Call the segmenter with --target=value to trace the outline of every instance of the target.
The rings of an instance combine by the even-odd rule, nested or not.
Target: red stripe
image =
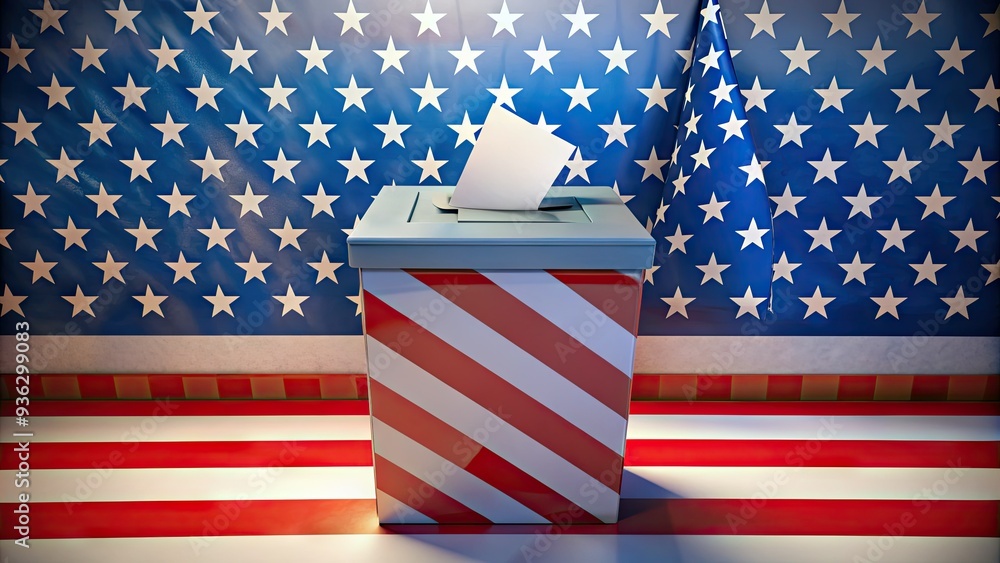
[[[370,386],[374,391],[372,404],[375,417],[459,467],[469,472],[528,508],[552,521],[564,521],[580,523],[601,523],[598,519],[477,441],[441,421],[375,380]],[[483,441],[488,443],[488,435]]]
[[[438,522],[468,524],[488,524],[489,520],[453,498],[375,453],[375,470],[379,490]]]
[[[400,334],[407,334],[412,341],[411,345],[401,347],[401,354],[409,360],[453,389],[495,414],[596,479],[601,480],[601,474],[610,468],[620,467],[622,457],[530,396],[465,355],[389,306],[370,293],[365,292],[366,330],[368,335],[383,343],[397,343]],[[618,490],[618,482],[608,486],[614,490]]]
[[[35,400],[30,403],[30,416],[160,416],[167,415],[190,416],[266,416],[305,415],[368,415],[368,400],[189,400],[161,399],[132,401],[124,400]],[[0,416],[15,416],[15,404],[6,401],[0,408]]]
[[[37,442],[30,445],[31,469],[80,469],[103,468],[107,469],[237,467],[267,467],[286,449],[293,448],[296,454],[290,462],[281,464],[293,467],[372,466],[372,443],[367,440],[345,441],[309,441],[181,442],[85,443],[49,443]],[[17,467],[16,444],[1,444],[0,449],[0,468],[12,469]]]
[[[740,499],[622,499],[620,523],[605,525],[391,525],[378,527],[374,500],[307,500],[95,502],[66,505],[59,503],[31,503],[30,508],[31,539],[195,536],[192,548],[207,547],[215,536],[409,533],[414,534],[548,534],[556,530],[561,534],[810,535],[998,537],[1000,501],[819,500],[763,499],[753,501]],[[15,503],[0,504],[3,522],[15,522]],[[9,540],[18,537],[10,524],[0,528],[0,539]]]
[[[939,403],[872,401],[857,402],[819,401],[774,402],[768,401],[746,402],[633,401],[630,405],[630,414],[657,415],[776,415],[861,416],[898,415],[921,416],[1000,416],[1000,402],[943,402]]]
[[[637,334],[638,326],[639,307],[641,300],[642,281],[616,271],[591,271],[553,270],[548,273],[569,287],[599,310],[604,311],[616,322],[632,334]],[[611,308],[605,306],[608,296],[608,287],[612,288],[617,307]]]
[[[477,272],[431,271],[407,271],[410,275],[431,288],[576,385],[622,416],[627,416],[631,378],[585,345],[562,330],[543,316],[491,282],[488,278]],[[615,300],[610,286],[605,286],[605,299]]]
[[[627,440],[626,446],[625,466],[753,466],[858,467],[949,467],[959,458],[963,467],[988,468],[1000,468],[1000,442],[948,441],[876,441],[838,440],[826,442],[785,440]]]

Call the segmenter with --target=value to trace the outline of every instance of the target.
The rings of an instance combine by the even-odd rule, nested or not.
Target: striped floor
[[[1000,406],[996,403],[848,402],[632,402],[618,525],[536,526],[377,526],[367,401],[33,401],[29,428],[14,427],[14,405],[3,405],[0,422],[0,550],[4,562],[265,561],[663,561],[997,562],[1000,551]],[[19,494],[29,492],[30,550],[15,545]],[[30,431],[28,488],[18,488],[18,448],[13,432]]]

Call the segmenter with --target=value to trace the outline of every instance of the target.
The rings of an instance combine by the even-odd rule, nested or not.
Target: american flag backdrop
[[[656,266],[646,273],[640,333],[731,335],[996,335],[1000,332],[998,122],[1000,18],[996,0],[871,2],[851,0],[793,1],[569,0],[412,1],[152,0],[5,0],[0,28],[0,173],[2,183],[2,332],[11,334],[16,321],[30,319],[34,332],[106,335],[360,334],[358,275],[348,267],[345,238],[383,184],[455,184],[490,105],[500,102],[579,147],[555,184],[612,186],[657,240]]]

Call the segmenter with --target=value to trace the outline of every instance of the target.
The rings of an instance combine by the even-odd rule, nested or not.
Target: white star
[[[171,49],[168,45],[165,37],[162,37],[160,47],[156,49],[148,49],[157,59],[157,64],[156,71],[158,72],[167,65],[179,72],[179,69],[176,62],[176,57],[182,53],[184,49]]]
[[[922,1],[917,11],[912,14],[901,14],[911,21],[911,26],[906,36],[909,37],[919,31],[924,33],[931,38],[930,23],[941,15],[938,13],[927,13],[925,3]]]
[[[886,239],[882,251],[884,253],[890,248],[895,247],[905,252],[904,239],[915,232],[914,230],[902,230],[899,226],[899,221],[897,218],[889,230],[877,230],[878,233]]]
[[[801,147],[803,146],[801,136],[802,133],[812,127],[812,125],[798,125],[794,111],[790,116],[788,124],[782,125],[775,124],[774,127],[782,133],[782,138],[780,142],[779,147],[783,146],[789,142],[793,142]]]
[[[974,50],[961,50],[959,44],[957,36],[949,50],[936,50],[935,52],[944,59],[939,74],[943,74],[947,69],[954,68],[964,75],[963,60],[974,52]]]
[[[945,317],[946,320],[955,314],[959,314],[967,319],[969,318],[968,310],[968,306],[978,300],[978,298],[966,297],[964,293],[964,288],[960,286],[957,291],[955,297],[948,298],[948,297],[940,298],[950,307]]]
[[[655,105],[660,107],[668,112],[668,107],[666,103],[666,97],[674,92],[675,88],[662,88],[658,76],[655,75],[653,85],[649,88],[638,88],[638,91],[648,99],[643,112],[648,110]]]
[[[785,189],[782,195],[778,196],[768,196],[777,206],[773,216],[775,218],[781,215],[782,213],[787,212],[793,216],[797,217],[796,205],[806,198],[803,196],[793,196],[790,189],[790,185],[786,183]]]
[[[774,263],[773,268],[772,281],[775,281],[781,278],[787,279],[790,283],[794,283],[792,273],[794,270],[801,266],[801,263],[789,263],[785,252],[783,252],[778,262]]]
[[[19,262],[25,267],[32,271],[32,279],[31,283],[34,284],[39,279],[46,279],[50,282],[54,283],[54,280],[51,274],[51,269],[59,263],[55,261],[51,262],[45,262],[42,258],[39,251],[36,250],[35,258],[33,262]]]
[[[151,287],[147,284],[145,295],[138,295],[132,296],[143,305],[142,317],[145,317],[148,313],[153,312],[162,317],[164,316],[161,307],[162,302],[167,299],[167,295],[158,296],[153,293]]]
[[[17,296],[12,293],[9,287],[5,283],[3,295],[0,298],[0,316],[6,315],[8,312],[13,311],[23,317],[25,317],[20,305],[28,296]]]
[[[206,250],[209,250],[215,246],[219,246],[228,251],[230,250],[227,243],[226,238],[233,233],[236,229],[224,229],[219,226],[217,219],[213,217],[213,219],[211,227],[207,229],[196,229],[202,234],[208,238]]]
[[[130,229],[126,228],[125,231],[136,238],[136,245],[135,250],[137,251],[144,246],[148,246],[154,250],[158,250],[153,239],[162,229],[152,229],[147,227],[144,222],[144,219],[140,217],[138,228]]]
[[[600,54],[609,59],[605,74],[609,74],[614,68],[619,68],[628,74],[627,59],[634,54],[637,50],[623,50],[621,44],[620,37],[618,37],[612,50],[599,50]]]
[[[874,124],[872,120],[871,112],[868,112],[865,122],[861,124],[855,125],[851,124],[850,127],[858,133],[858,138],[856,141],[855,148],[866,142],[871,143],[874,147],[878,148],[877,134],[887,127],[887,125],[882,125]]]
[[[722,101],[731,102],[730,95],[731,97],[731,92],[736,86],[736,84],[727,84],[724,76],[721,76],[718,87],[709,92],[715,97],[713,108],[717,107]]]
[[[209,86],[206,76],[203,75],[199,86],[194,88],[190,87],[186,89],[197,97],[196,104],[196,111],[207,104],[218,111],[219,109],[215,97],[223,90],[222,86],[217,88]]]
[[[755,14],[749,13],[745,15],[755,24],[751,35],[751,39],[763,30],[773,38],[775,37],[773,26],[776,21],[783,17],[784,14],[776,13],[770,13],[766,0],[764,0],[760,13]]]
[[[675,291],[673,297],[663,297],[660,299],[670,306],[666,318],[668,318],[674,314],[679,314],[686,318],[689,318],[685,307],[696,299],[694,298],[687,298],[683,296],[679,287]]]
[[[919,113],[921,111],[919,105],[919,98],[931,90],[927,89],[919,89],[915,87],[913,76],[911,76],[906,87],[901,89],[891,89],[892,92],[900,98],[896,111],[897,113],[906,107],[911,107]]]
[[[822,15],[832,23],[828,35],[829,38],[838,31],[842,32],[849,37],[853,37],[851,31],[850,25],[856,18],[860,16],[860,13],[848,13],[845,5],[845,1],[841,0],[840,7],[836,13],[823,13]]]
[[[984,38],[992,33],[992,32],[1000,30],[1000,7],[998,7],[995,13],[983,13],[979,15],[987,21],[988,25],[983,35]]]
[[[220,169],[230,161],[226,159],[216,159],[213,154],[210,145],[206,149],[206,155],[204,159],[194,159],[190,161],[202,169],[201,181],[204,182],[211,176],[217,178],[221,181],[225,181]]]
[[[955,251],[955,253],[965,247],[969,247],[974,251],[978,252],[977,239],[985,235],[987,232],[986,230],[978,231],[974,229],[973,222],[970,218],[964,230],[951,230],[950,232],[959,239]]]
[[[684,62],[681,72],[682,74],[686,72],[691,66],[694,53],[694,43],[692,39],[692,44],[690,48],[686,49],[681,49],[675,50],[676,54],[681,57]]]
[[[405,145],[402,138],[402,133],[408,129],[410,125],[397,123],[392,110],[387,124],[373,124],[382,132],[384,136],[382,144],[383,148],[390,143],[394,142],[405,149]],[[468,114],[466,111],[466,122],[468,119]],[[456,125],[449,125],[454,129]],[[473,142],[474,145],[474,137]]]
[[[540,112],[539,120],[537,124],[538,127],[550,133],[555,133],[553,132],[561,126],[557,124],[550,124],[546,123],[545,119],[544,112]],[[481,128],[481,126],[478,127]]]
[[[271,232],[280,238],[279,251],[288,246],[292,246],[297,249],[301,250],[298,240],[298,238],[308,230],[304,228],[299,229],[293,228],[289,218],[287,216],[285,222],[282,228],[276,228],[269,229]]]
[[[75,171],[76,167],[84,160],[70,159],[67,154],[65,148],[62,148],[59,159],[47,159],[46,161],[51,165],[56,168],[57,172],[56,182],[60,181],[63,177],[68,176],[77,181],[80,181]]]
[[[282,316],[284,316],[291,311],[297,312],[299,315],[304,316],[301,306],[303,302],[309,298],[309,296],[297,296],[294,292],[290,284],[289,284],[285,295],[274,295],[275,299],[282,303]]]
[[[29,54],[35,50],[32,49],[21,48],[17,42],[16,38],[12,34],[11,39],[11,43],[9,48],[0,48],[0,52],[8,57],[8,73],[16,66],[21,66],[30,73],[31,71],[26,59]]]
[[[171,195],[159,195],[158,197],[169,204],[168,218],[178,212],[182,213],[190,218],[191,215],[187,208],[187,203],[196,197],[195,195],[185,195],[181,194],[176,183],[174,183]]]
[[[935,134],[930,146],[933,147],[942,142],[946,143],[950,147],[954,148],[953,134],[965,126],[962,124],[951,124],[949,121],[948,112],[946,111],[939,125],[930,124],[924,125]]]
[[[529,74],[532,74],[541,67],[553,74],[553,70],[551,64],[551,59],[561,51],[557,50],[549,50],[545,47],[544,36],[539,39],[538,50],[526,50],[523,52],[533,59],[533,63],[532,68]]]
[[[258,147],[254,134],[263,124],[251,124],[247,122],[245,112],[241,111],[239,123],[231,124],[226,124],[226,126],[236,133],[235,147],[239,147],[240,143],[247,142],[255,147]]]
[[[435,88],[430,75],[428,73],[424,86],[420,88],[412,88],[410,89],[420,97],[418,111],[429,105],[430,105],[441,111],[441,107],[438,99],[448,88]]]
[[[349,300],[357,305],[355,316],[361,315],[363,304],[360,293],[358,295],[348,296],[344,296]]]
[[[260,88],[269,98],[268,112],[279,104],[291,111],[288,99],[289,95],[296,91],[296,88],[289,88],[283,87],[278,76],[276,74],[273,86],[268,88]],[[337,89],[338,93],[342,89]],[[353,83],[353,75],[352,80]]]
[[[86,312],[93,317],[95,316],[91,305],[99,296],[88,296],[84,294],[80,286],[76,285],[76,294],[68,296],[61,296],[73,306],[71,318],[82,312]],[[4,297],[7,297],[6,285]],[[23,315],[18,306],[18,313]]]
[[[135,105],[144,111],[145,109],[142,97],[152,88],[148,87],[137,87],[134,82],[130,74],[128,74],[126,86],[113,88],[124,97],[123,110],[128,109],[131,105]]]
[[[140,14],[141,10],[128,10],[124,0],[120,0],[119,6],[117,10],[104,10],[115,19],[115,26],[114,33],[116,34],[123,29],[127,27],[138,35],[138,32],[135,26],[134,19]]]
[[[515,106],[512,98],[517,94],[522,91],[522,88],[513,88],[508,86],[505,74],[502,76],[501,85],[497,88],[486,88],[496,99],[496,104],[503,105],[507,105],[510,109],[514,110]]]
[[[986,180],[985,171],[998,162],[994,160],[982,160],[981,149],[977,148],[975,155],[972,160],[966,161],[959,161],[959,164],[966,168],[967,172],[963,181],[963,185],[967,183],[975,177],[985,184]]]
[[[847,162],[845,161],[833,161],[828,147],[823,157],[820,161],[806,161],[817,170],[814,180],[814,185],[824,178],[828,178],[837,184],[836,171]]]
[[[994,84],[994,80],[991,75],[982,89],[969,89],[973,94],[977,96],[979,100],[974,112],[977,112],[981,109],[988,106],[1000,112],[1000,90]]]
[[[358,87],[355,78],[351,74],[349,85],[343,88],[335,88],[335,90],[345,98],[343,112],[353,106],[358,107],[362,112],[367,112],[362,98],[373,90],[373,88],[362,88]]]
[[[900,154],[895,161],[883,161],[885,165],[891,169],[891,173],[888,182],[890,183],[897,178],[901,178],[910,183],[911,181],[910,171],[915,167],[920,164],[921,160],[916,160],[912,161],[906,160],[905,149],[901,149]]]
[[[432,148],[428,147],[427,155],[425,159],[421,160],[417,159],[411,161],[422,170],[419,182],[423,182],[427,177],[434,177],[438,182],[442,182],[439,171],[440,167],[447,163],[447,160],[436,160],[433,155]]]
[[[748,119],[737,119],[735,111],[731,111],[731,116],[728,121],[717,125],[725,131],[725,136],[723,142],[724,143],[734,136],[744,139],[743,132],[742,130]]]
[[[819,112],[821,112],[829,107],[837,108],[842,114],[844,111],[842,101],[845,96],[853,91],[853,89],[840,88],[837,83],[836,75],[832,80],[829,88],[818,88],[814,91],[823,97],[823,101]]]
[[[703,77],[707,74],[708,69],[713,68],[718,70],[720,69],[719,62],[720,56],[726,52],[724,50],[720,51],[715,50],[714,44],[710,44],[709,52],[703,57],[698,60],[703,66]],[[690,95],[689,93],[687,101],[690,102]]]
[[[680,224],[678,225],[674,234],[664,237],[671,245],[668,254],[672,254],[675,250],[680,250],[681,253],[686,253],[686,248],[685,246],[687,241],[695,235],[689,234],[686,235],[682,233]]]
[[[627,148],[627,143],[624,135],[636,125],[623,125],[620,119],[619,112],[616,111],[613,123],[606,125],[599,125],[599,127],[605,131],[608,136],[606,140],[605,147],[609,146],[612,142],[618,142]]]
[[[916,198],[926,207],[921,217],[923,219],[935,213],[945,219],[944,206],[956,197],[952,196],[942,196],[938,185],[935,186],[930,196],[916,196]]]
[[[96,109],[93,113],[92,122],[83,122],[78,124],[89,132],[90,136],[88,146],[92,146],[96,141],[102,141],[111,146],[112,146],[108,133],[116,124],[112,122],[101,122]]]
[[[767,113],[767,109],[765,103],[765,99],[775,91],[774,89],[762,89],[759,82],[759,77],[755,77],[752,88],[741,91],[748,102],[745,108],[748,113],[751,108],[758,107]]]
[[[95,195],[89,194],[86,196],[97,204],[96,217],[99,218],[102,214],[106,212],[118,218],[118,213],[114,206],[115,202],[123,196],[119,195],[112,195],[108,193],[101,182],[99,185],[99,193]]]
[[[229,194],[232,198],[241,204],[240,218],[241,218],[249,212],[252,212],[263,218],[259,205],[269,196],[265,195],[257,195],[253,193],[249,181],[245,187],[245,191],[243,195],[233,194]]]
[[[737,230],[736,233],[743,237],[743,242],[741,246],[741,250],[752,244],[764,249],[762,237],[770,231],[770,229],[762,229],[758,228],[754,219],[752,217],[747,230]]]
[[[424,12],[422,13],[413,13],[412,15],[421,23],[417,34],[418,38],[424,31],[430,30],[440,37],[440,32],[438,26],[438,21],[447,14],[443,13],[434,13],[430,4],[430,0],[427,0]]]
[[[66,96],[75,87],[64,86],[60,85],[56,76],[53,73],[49,86],[39,86],[38,88],[48,96],[48,104],[47,108],[51,108],[57,103],[69,109],[70,107]]]
[[[353,228],[341,229],[345,234],[345,235],[350,236],[355,228],[357,227],[360,221],[360,219],[356,214],[355,217],[353,224]]]
[[[843,286],[853,280],[859,281],[862,285],[866,285],[865,272],[874,266],[874,263],[862,263],[860,259],[860,253],[856,252],[852,262],[848,263],[839,263],[838,265],[846,271],[846,275],[843,284]]]
[[[266,283],[263,273],[264,270],[269,267],[272,263],[268,262],[258,262],[253,252],[252,251],[248,262],[237,262],[235,264],[246,271],[244,284],[255,278]]]
[[[521,17],[524,13],[510,13],[505,0],[504,0],[499,13],[488,13],[487,15],[496,22],[495,28],[492,36],[494,37],[502,31],[506,30],[515,38],[516,34],[514,27],[514,22]]]
[[[369,13],[361,13],[357,12],[353,4],[353,0],[349,0],[347,11],[334,14],[343,21],[341,36],[343,36],[349,29],[353,29],[363,35],[361,24],[362,19],[369,15]]]
[[[279,152],[275,160],[264,160],[264,163],[273,169],[272,183],[277,182],[278,179],[283,177],[289,179],[294,185],[295,181],[292,171],[293,168],[300,164],[301,160],[288,160],[283,153],[283,149],[279,148]]]
[[[374,53],[383,59],[380,74],[383,73],[391,67],[398,69],[400,73],[405,74],[401,61],[402,57],[409,53],[409,50],[398,50],[394,45],[393,38],[390,36],[385,50],[374,50]]]
[[[449,124],[448,126],[454,130],[458,136],[455,145],[456,148],[464,142],[468,142],[469,144],[474,146],[476,142],[476,135],[483,125],[476,125],[471,123],[468,112],[466,110],[461,124]],[[401,138],[399,143],[402,145]],[[410,127],[408,125],[404,127]]]
[[[703,285],[710,280],[715,280],[720,284],[724,285],[721,273],[725,270],[729,268],[732,264],[719,264],[717,261],[714,253],[712,253],[707,264],[695,266],[703,272],[703,278],[700,285]]]
[[[185,14],[192,19],[192,26],[190,34],[192,35],[200,29],[204,29],[214,36],[214,31],[210,23],[211,19],[218,15],[218,11],[205,11],[202,4],[201,0],[198,0],[195,11],[184,11]]]
[[[685,186],[687,181],[690,177],[690,175],[686,176],[683,173],[683,167],[679,171],[678,176],[672,183],[674,187],[674,198],[679,194],[685,194]]]
[[[468,68],[477,74],[479,73],[475,61],[476,58],[482,54],[485,50],[472,50],[466,37],[460,50],[449,50],[449,53],[457,59],[456,66],[454,74],[458,74],[461,69]]]
[[[873,68],[881,70],[883,74],[887,74],[885,63],[886,59],[895,53],[895,50],[886,50],[881,47],[880,36],[876,36],[872,49],[868,50],[857,50],[857,52],[865,58],[865,65],[862,71],[862,75]]]
[[[321,213],[325,213],[334,218],[334,213],[332,209],[332,203],[341,197],[337,195],[327,195],[321,182],[315,195],[307,195],[303,194],[304,198],[313,204],[312,218]]]
[[[662,167],[669,161],[666,159],[660,159],[657,154],[655,145],[653,146],[648,159],[641,159],[633,161],[643,167],[643,175],[641,181],[643,181],[650,176],[656,176],[661,182],[665,180],[662,173]]]
[[[717,16],[720,9],[719,4],[713,0],[709,0],[706,7],[700,10],[700,14],[702,17],[702,24],[701,29],[704,29],[708,23],[714,23],[718,24]]]
[[[835,299],[834,297],[824,297],[821,293],[820,288],[817,286],[812,296],[810,297],[798,297],[802,302],[807,305],[807,310],[803,318],[807,318],[811,315],[815,313],[827,318],[825,307],[827,305]]]
[[[1000,279],[1000,260],[995,264],[982,264],[982,267],[986,269],[990,274],[987,281],[984,283],[987,285],[999,279]]]
[[[748,287],[745,293],[742,297],[730,297],[730,299],[740,307],[735,318],[738,318],[745,314],[749,314],[759,319],[759,314],[757,309],[758,305],[767,299],[763,297],[754,297],[749,286]]]
[[[581,151],[578,148],[567,162],[566,165],[568,172],[566,180],[567,184],[574,178],[578,176],[588,183],[590,182],[589,177],[586,170],[597,161],[595,160],[587,160],[583,159]]]
[[[124,267],[128,265],[128,262],[118,262],[114,261],[111,252],[107,250],[105,262],[92,262],[92,264],[100,269],[103,273],[102,283],[106,283],[112,279],[117,279],[123,283],[126,283],[121,271]]]
[[[317,68],[327,75],[328,73],[324,59],[332,53],[332,50],[322,50],[318,48],[317,42],[315,36],[312,38],[311,47],[307,50],[297,50],[298,53],[306,59],[305,73],[307,73],[313,68]]]
[[[615,193],[621,199],[623,203],[627,204],[630,200],[634,198],[634,195],[624,195],[620,192],[617,181],[615,181],[612,188]]]
[[[188,124],[182,123],[175,123],[172,118],[168,110],[163,123],[151,123],[151,125],[162,133],[162,139],[161,146],[165,146],[168,142],[173,141],[183,147],[183,142],[180,136],[180,132],[188,126]],[[96,121],[96,112],[95,119]]]
[[[883,297],[870,297],[879,307],[875,317],[877,319],[884,314],[888,314],[897,319],[899,319],[897,308],[901,303],[907,299],[906,297],[898,297],[894,296],[891,286],[890,286]]]
[[[827,227],[825,218],[823,218],[817,230],[810,230],[806,229],[804,232],[810,236],[813,240],[809,250],[810,252],[818,247],[822,246],[832,251],[832,238],[841,232],[841,230],[832,230]]]
[[[648,22],[649,26],[647,33],[647,38],[651,37],[654,33],[659,32],[670,38],[671,36],[667,25],[680,14],[665,14],[662,5],[662,1],[658,0],[654,13],[648,14],[639,14]]]
[[[856,196],[842,196],[852,207],[848,219],[852,218],[856,214],[860,213],[870,218],[872,217],[870,207],[882,197],[880,196],[868,196],[864,184],[862,184],[858,193]]]
[[[236,295],[228,296],[224,294],[221,288],[221,285],[217,285],[217,289],[215,295],[208,295],[202,296],[213,306],[212,317],[213,317],[222,312],[227,313],[232,317],[234,315],[230,305],[240,296]]]
[[[308,262],[307,264],[311,267],[317,270],[317,276],[316,283],[319,283],[325,279],[329,279],[334,283],[338,283],[335,272],[344,263],[334,263],[330,262],[326,252],[324,251],[320,262]]]
[[[746,187],[750,186],[755,180],[760,182],[762,184],[766,184],[763,174],[763,167],[757,158],[756,154],[752,154],[751,162],[747,165],[738,166],[740,170],[747,174]],[[764,163],[766,166],[767,162]]]
[[[582,31],[589,37],[591,37],[589,23],[600,14],[588,14],[584,11],[583,2],[584,1],[580,0],[578,4],[576,12],[572,14],[562,14],[565,18],[571,22],[571,26],[568,37],[572,37],[577,31]]]
[[[31,9],[29,11],[41,19],[41,28],[39,33],[44,33],[50,26],[61,33],[65,34],[60,22],[60,18],[66,14],[69,10],[55,10],[51,5],[50,0],[45,0],[42,9]]]
[[[287,36],[288,34],[285,25],[285,21],[291,14],[291,12],[279,12],[275,0],[272,0],[271,9],[267,12],[258,12],[260,16],[267,20],[267,24],[265,32],[265,36],[269,34],[272,30],[277,29]]]
[[[644,270],[643,275],[643,283],[648,283],[651,285],[655,285],[654,279],[654,275],[656,271],[661,267],[659,266],[655,265],[651,267]]]
[[[46,217],[42,205],[50,196],[46,195],[37,194],[30,182],[28,182],[26,194],[22,195],[14,194],[14,197],[19,200],[24,204],[24,209],[23,218],[27,218],[30,213],[35,212],[44,218]]]
[[[105,71],[101,63],[100,58],[108,49],[95,49],[88,35],[85,38],[85,46],[82,48],[75,48],[71,50],[82,57],[81,72],[85,71],[89,66],[93,66],[104,73]]]
[[[242,45],[239,37],[237,36],[234,49],[222,49],[222,52],[231,58],[230,75],[238,68],[242,67],[254,74],[249,62],[250,57],[256,54],[259,51],[245,49]]]
[[[145,160],[141,158],[141,156],[136,147],[133,157],[130,159],[121,159],[120,162],[121,162],[130,168],[130,182],[135,180],[140,176],[151,182],[152,180],[149,171],[149,167],[157,161],[155,159]]]
[[[311,123],[304,123],[299,126],[309,133],[309,138],[307,143],[307,147],[311,147],[314,143],[319,142],[328,147],[331,146],[327,136],[328,132],[334,128],[337,124],[324,124],[321,120],[317,110],[314,115],[314,121]]]
[[[804,48],[803,40],[801,36],[794,50],[781,50],[780,52],[789,59],[789,64],[786,72],[786,76],[796,69],[801,69],[807,74],[811,74],[809,64],[809,60],[819,52],[819,50],[808,50]]]
[[[185,258],[182,251],[180,252],[177,262],[164,262],[167,266],[174,270],[175,274],[173,282],[175,284],[182,279],[188,279],[193,283],[197,283],[193,275],[193,270],[201,264],[200,262],[188,262]]]
[[[947,265],[943,263],[935,264],[932,259],[931,253],[928,252],[923,262],[918,264],[908,264],[917,272],[917,276],[914,285],[918,284],[922,280],[929,280],[933,285],[937,285],[936,272]]]
[[[347,160],[336,161],[347,169],[347,175],[345,183],[356,177],[360,179],[367,184],[369,182],[367,177],[366,170],[375,160],[363,160],[359,158],[357,148],[354,148],[351,159]]]
[[[42,124],[39,122],[27,122],[22,112],[19,108],[18,113],[18,117],[16,122],[5,122],[4,125],[15,132],[14,146],[18,145],[22,140],[26,140],[37,146],[37,142],[34,136],[33,131]]]
[[[695,162],[693,171],[696,171],[700,165],[710,169],[709,157],[717,148],[706,148],[703,139],[700,143],[700,149],[691,155]]]

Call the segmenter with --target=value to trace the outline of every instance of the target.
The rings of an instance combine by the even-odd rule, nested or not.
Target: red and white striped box
[[[364,320],[368,360],[378,518],[381,524],[424,523],[612,523],[617,521],[633,360],[642,282],[641,271],[581,270],[430,270],[362,269]]]

